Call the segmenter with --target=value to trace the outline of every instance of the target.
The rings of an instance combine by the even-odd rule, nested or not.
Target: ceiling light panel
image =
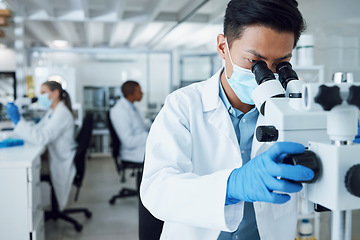
[[[88,22],[87,25],[87,31],[88,45],[91,47],[98,46],[104,44],[105,28],[105,24],[100,22]]]
[[[113,31],[111,35],[109,43],[110,47],[119,47],[123,46],[126,42],[128,42],[130,36],[134,29],[135,25],[134,23],[126,22],[120,22],[115,26]]]
[[[62,38],[65,39],[71,43],[71,45],[77,45],[81,42],[79,34],[77,30],[74,22],[68,21],[57,21],[59,22],[55,22],[54,25],[57,30]]]
[[[183,41],[183,39],[188,37],[188,36],[193,34],[200,28],[199,24],[185,23],[183,23],[174,29],[163,38],[165,39],[161,39],[159,43],[161,46],[161,48],[167,49],[171,49],[175,46],[177,46],[179,41]]]
[[[151,23],[147,24],[143,31],[135,37],[131,42],[130,47],[143,47],[147,45],[162,29],[164,26],[164,24],[162,23]]]
[[[49,46],[49,43],[57,39],[61,39],[61,37],[55,29],[52,22],[42,21],[29,21],[25,22],[25,28],[26,30],[31,32],[39,41]]]
[[[187,49],[188,48],[196,48],[201,46],[210,44],[210,45],[214,46],[214,52],[216,48],[217,39],[217,35],[222,33],[222,25],[204,25],[204,27],[189,37],[185,43]]]

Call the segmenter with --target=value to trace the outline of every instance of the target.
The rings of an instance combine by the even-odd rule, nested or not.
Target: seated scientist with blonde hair
[[[121,142],[120,157],[125,160],[135,162],[143,162],[145,150],[145,146],[149,129],[151,124],[134,104],[134,102],[141,101],[143,94],[141,87],[138,82],[129,80],[124,83],[121,88],[124,97],[120,99],[110,111],[110,119],[115,131]]]
[[[76,171],[73,161],[76,151],[77,145],[74,138],[74,119],[72,113],[71,103],[69,95],[58,82],[52,81],[47,81],[41,85],[41,94],[38,99],[39,104],[49,110],[39,123],[35,124],[27,121],[20,116],[17,106],[10,102],[6,107],[8,115],[11,121],[16,125],[14,129],[15,133],[29,143],[40,145],[46,145],[49,155],[49,168],[51,181],[53,185],[60,212],[64,209],[67,203],[73,181]],[[43,173],[44,167],[41,168]]]

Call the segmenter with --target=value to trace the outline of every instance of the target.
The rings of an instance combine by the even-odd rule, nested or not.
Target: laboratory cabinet
[[[92,154],[97,153],[108,154],[110,153],[109,146],[109,132],[107,126],[107,114],[111,107],[115,105],[116,101],[120,98],[121,94],[120,86],[84,86],[83,90],[84,102],[84,113],[93,113],[94,124],[94,128],[92,134],[92,138],[89,150]]]
[[[26,144],[22,146],[0,149],[0,190],[1,194],[0,203],[0,239],[23,240],[45,240],[44,223],[44,214],[42,209],[40,181],[40,170],[41,166],[40,157],[44,150],[44,146],[35,146],[30,144]]]

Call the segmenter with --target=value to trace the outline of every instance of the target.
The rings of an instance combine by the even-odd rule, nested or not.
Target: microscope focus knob
[[[360,197],[360,164],[359,164],[352,166],[347,172],[345,178],[345,185],[347,189],[351,194],[355,196]]]
[[[315,182],[318,178],[320,174],[321,164],[320,160],[315,153],[309,150],[307,150],[303,153],[299,154],[288,154],[284,157],[283,162],[284,164],[288,164],[296,166],[297,165],[301,165],[310,168],[314,173],[314,178],[308,181],[299,181],[297,182],[306,183],[311,183]]]
[[[325,85],[321,85],[319,88],[319,90],[315,98],[314,97],[315,102],[321,105],[325,111],[329,111],[334,107],[341,104],[342,103],[342,99],[340,95],[340,90],[338,86],[329,87]]]
[[[349,94],[347,100],[348,104],[357,106],[360,110],[360,86],[351,86],[349,89]]]
[[[278,137],[278,131],[274,126],[268,125],[270,126],[258,126],[256,130],[256,137],[259,142],[268,142],[277,141]]]

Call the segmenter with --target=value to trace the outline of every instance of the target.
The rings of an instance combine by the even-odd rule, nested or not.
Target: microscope
[[[252,97],[260,113],[256,130],[256,140],[261,146],[257,155],[264,151],[277,141],[288,141],[302,143],[308,149],[302,154],[287,155],[282,162],[289,164],[310,167],[315,173],[314,179],[308,182],[304,182],[304,188],[302,194],[305,200],[331,210],[332,216],[332,227],[331,240],[346,240],[351,238],[351,210],[360,209],[360,144],[352,143],[358,131],[358,123],[360,103],[360,84],[356,84],[351,81],[346,81],[346,74],[340,73],[334,74],[334,83],[321,84],[317,83],[306,83],[298,78],[290,63],[286,62],[279,63],[276,70],[280,79],[276,79],[273,73],[262,60],[254,63],[251,69],[259,85],[253,92]]]

